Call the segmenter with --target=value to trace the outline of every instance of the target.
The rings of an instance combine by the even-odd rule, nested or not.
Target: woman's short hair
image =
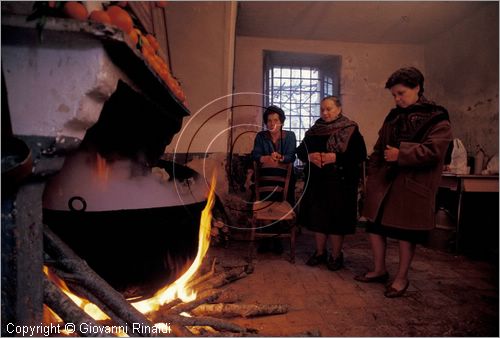
[[[327,96],[322,99],[321,102],[325,101],[326,100],[332,100],[336,106],[340,108],[341,106],[342,108],[342,105],[340,99],[336,96],[330,95],[332,96]]]
[[[405,67],[399,69],[392,74],[388,79],[385,85],[385,88],[389,89],[397,84],[401,84],[405,86],[410,88],[414,88],[418,85],[420,88],[418,95],[422,96],[424,89],[424,77],[422,73],[418,69],[414,67]]]
[[[267,123],[268,117],[271,114],[278,114],[281,123],[284,123],[285,119],[286,119],[284,111],[279,107],[272,105],[267,107],[263,114],[263,119],[264,123]]]

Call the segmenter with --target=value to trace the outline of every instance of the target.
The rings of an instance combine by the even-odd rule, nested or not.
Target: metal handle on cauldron
[[[84,198],[80,196],[72,196],[68,201],[68,206],[71,211],[75,211],[82,212],[86,210],[87,206],[87,204]],[[81,207],[79,208],[75,207],[74,203],[75,201],[79,201],[81,203]]]

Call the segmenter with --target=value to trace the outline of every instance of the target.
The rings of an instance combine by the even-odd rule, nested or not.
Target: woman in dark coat
[[[321,101],[320,119],[306,132],[305,137],[297,149],[297,154],[300,160],[305,162],[305,178],[304,193],[300,205],[299,222],[315,233],[316,251],[305,264],[313,266],[326,262],[328,268],[333,271],[340,269],[343,265],[343,259],[342,246],[345,235],[354,233],[357,220],[357,195],[362,162],[366,159],[366,149],[364,141],[357,124],[343,115],[341,104],[337,97],[329,96]],[[333,252],[328,257],[326,247],[329,237]]]
[[[451,127],[446,109],[429,101],[423,96],[424,88],[424,78],[421,72],[413,67],[398,69],[388,79],[385,87],[390,90],[397,106],[389,112],[379,132],[379,136],[369,160],[367,167],[366,196],[363,213],[369,222],[367,226],[374,257],[374,270],[354,278],[362,282],[386,282],[389,276],[385,264],[386,237],[399,239],[399,268],[394,280],[386,287],[385,296],[391,298],[402,296],[409,286],[408,271],[412,261],[417,243],[425,241],[429,230],[435,227],[434,216],[435,198],[447,149],[452,139]]]

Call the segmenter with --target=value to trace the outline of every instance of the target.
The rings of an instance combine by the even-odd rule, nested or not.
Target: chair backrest
[[[256,200],[261,201],[276,201],[281,202],[285,200],[287,196],[291,174],[292,167],[292,163],[284,164],[286,163],[278,163],[274,165],[267,165],[255,162],[254,164],[255,180],[255,186]]]

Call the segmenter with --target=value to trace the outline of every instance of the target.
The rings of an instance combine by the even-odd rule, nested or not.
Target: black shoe
[[[331,255],[329,255],[327,263],[327,268],[332,271],[336,271],[342,268],[344,262],[343,253],[341,252],[339,256],[335,258]]]
[[[317,255],[316,251],[306,262],[306,265],[311,266],[316,266],[323,263],[327,263],[326,262],[327,255],[326,252],[320,255]]]
[[[388,298],[395,298],[402,297],[405,293],[409,286],[410,282],[408,280],[407,282],[403,289],[399,290],[396,289],[390,285],[387,287],[385,293],[384,291],[384,296]]]
[[[272,244],[272,249],[273,253],[277,254],[278,255],[282,254],[284,250],[281,239],[277,238],[274,238]]]

